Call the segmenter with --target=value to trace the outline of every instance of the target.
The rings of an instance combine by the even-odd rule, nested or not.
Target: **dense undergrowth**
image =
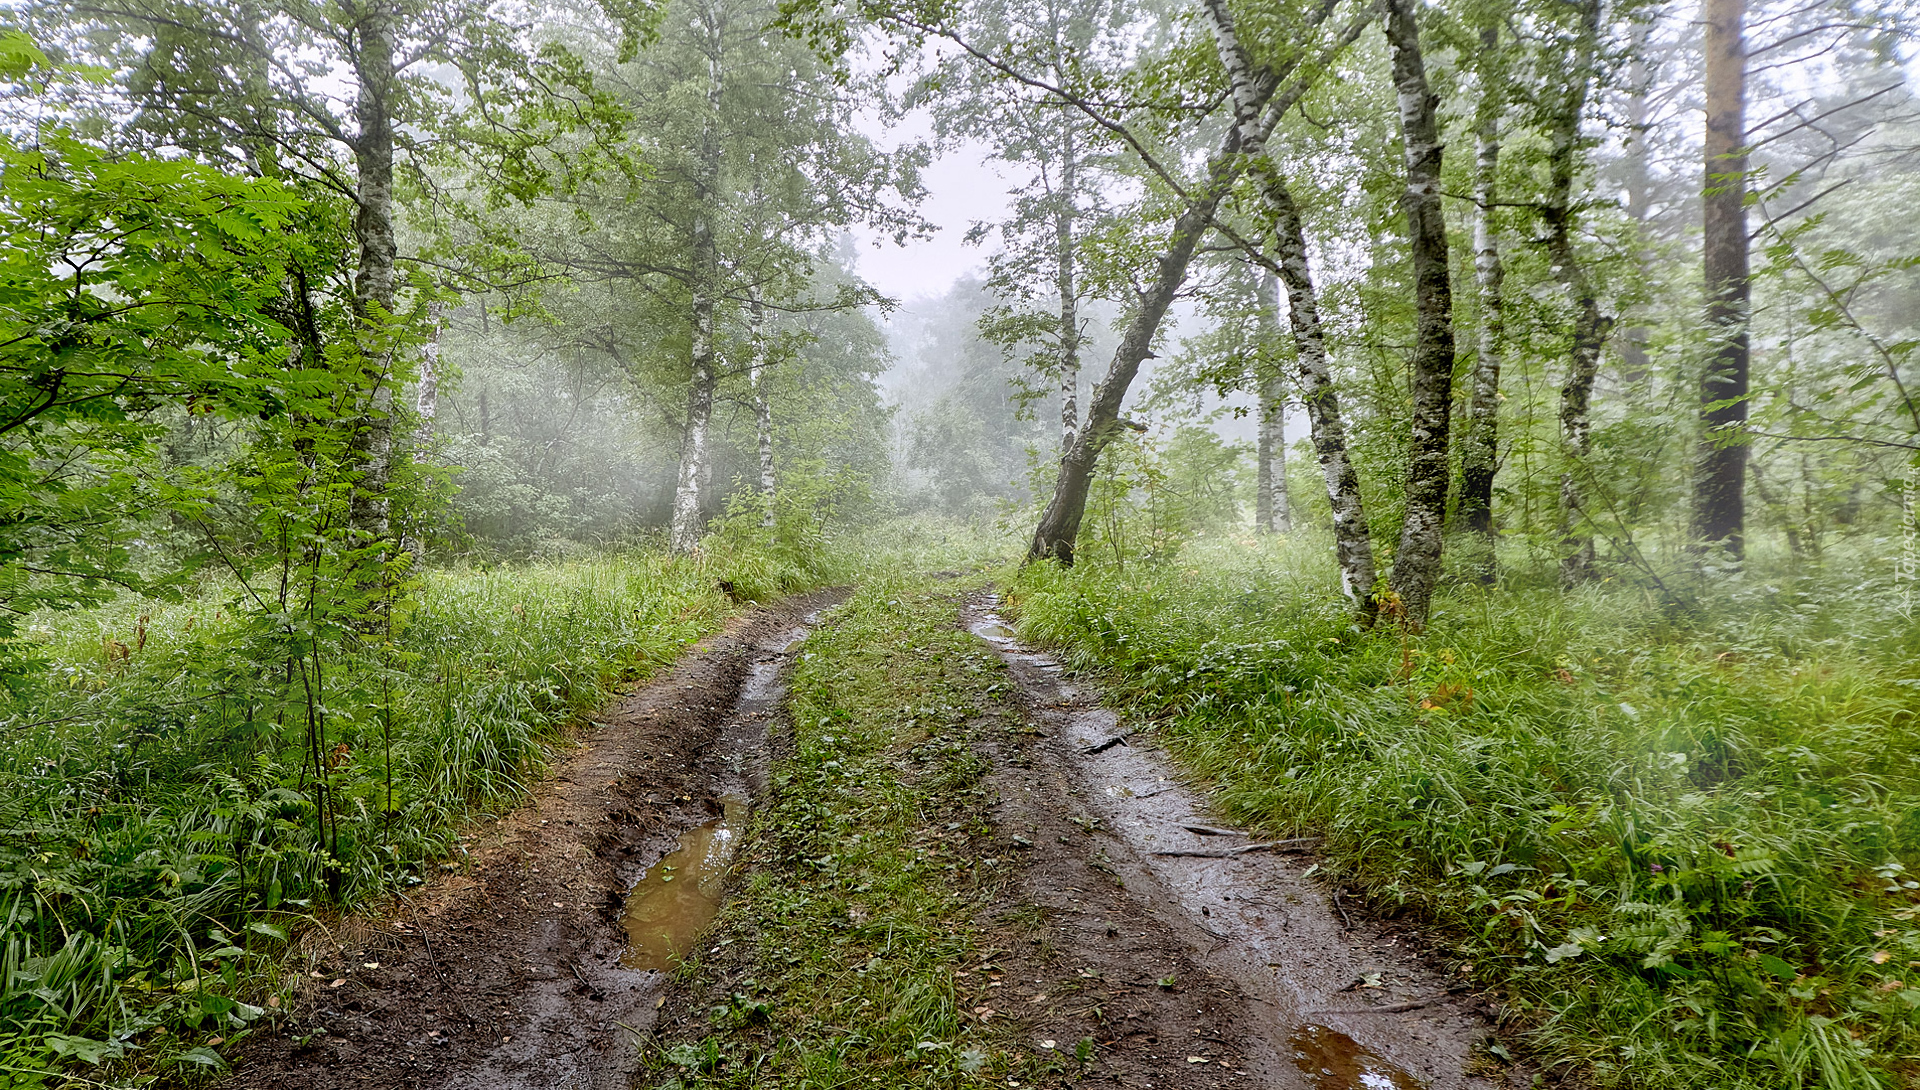
[[[222,1067],[219,1051],[278,1000],[276,967],[292,933],[314,916],[351,910],[418,883],[457,847],[457,832],[474,811],[502,809],[520,799],[545,766],[546,746],[618,684],[665,664],[736,608],[735,597],[766,597],[840,575],[828,555],[749,548],[721,539],[691,560],[636,552],[576,561],[427,571],[392,627],[333,645],[322,657],[313,700],[287,664],[262,659],[249,635],[249,597],[220,579],[176,602],[127,596],[94,610],[36,615],[24,634],[42,668],[0,702],[0,1087],[122,1082]]]
[[[992,941],[981,917],[1002,877],[991,859],[981,860],[992,800],[983,780],[988,765],[969,743],[974,731],[1003,729],[1004,672],[991,652],[955,624],[956,594],[915,580],[875,578],[809,638],[791,679],[792,749],[773,769],[771,798],[757,814],[747,852],[753,870],[696,957],[682,968],[695,993],[712,1001],[698,1036],[670,1039],[652,1057],[667,1086],[825,1088],[857,1085],[950,1090],[1026,1083],[1065,1059],[1008,1046],[1007,1030],[966,1015],[953,971]]]
[[[1015,597],[1022,632],[1107,675],[1139,714],[1150,716],[1190,768],[1213,781],[1224,810],[1274,831],[1324,833],[1327,868],[1447,925],[1476,976],[1503,989],[1550,1067],[1565,1064],[1600,1085],[1673,1088],[1882,1087],[1914,1085],[1920,1051],[1920,740],[1920,639],[1891,580],[1835,556],[1821,569],[1722,573],[1685,607],[1632,585],[1608,584],[1565,595],[1557,589],[1451,590],[1424,635],[1357,631],[1335,594],[1324,541],[1306,535],[1264,545],[1225,541],[1193,547],[1172,562],[1025,571]]]

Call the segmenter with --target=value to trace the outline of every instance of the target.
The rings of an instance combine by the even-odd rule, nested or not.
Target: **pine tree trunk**
[[[389,324],[395,303],[395,267],[397,251],[393,214],[394,134],[392,112],[395,84],[396,16],[385,0],[375,0],[360,16],[360,47],[354,58],[357,85],[355,104],[357,131],[352,147],[356,169],[357,205],[354,228],[360,258],[354,284],[355,311],[360,330],[360,361],[366,401],[351,446],[360,476],[351,493],[349,517],[354,527],[373,541],[388,537],[393,446],[392,348]]]
[[[1412,432],[1407,472],[1405,520],[1388,585],[1398,597],[1407,625],[1415,631],[1425,626],[1433,588],[1440,575],[1449,473],[1448,452],[1454,354],[1447,241],[1440,197],[1442,154],[1435,114],[1437,103],[1426,78],[1412,0],[1388,0],[1387,33],[1404,143],[1407,178],[1403,206],[1407,216],[1415,285],[1417,328],[1412,363]]]
[[[1694,482],[1692,529],[1697,542],[1704,546],[1722,545],[1737,557],[1743,552],[1747,448],[1741,435],[1746,421],[1750,358],[1748,323],[1750,298],[1748,232],[1744,201],[1746,186],[1744,0],[1706,0],[1705,79],[1706,116],[1703,263],[1711,353],[1702,374],[1699,394],[1703,429]]]
[[[777,480],[773,454],[773,426],[769,382],[767,373],[768,363],[764,334],[764,308],[756,295],[750,299],[750,335],[752,358],[750,377],[754,395],[762,509],[762,528],[770,530],[776,525],[775,504]]]
[[[1597,296],[1572,245],[1573,220],[1572,187],[1576,164],[1579,132],[1598,35],[1599,6],[1597,0],[1587,0],[1579,5],[1578,44],[1568,60],[1567,85],[1549,125],[1549,187],[1543,213],[1548,229],[1548,254],[1555,276],[1566,290],[1575,313],[1569,374],[1561,392],[1561,583],[1568,589],[1594,579],[1595,549],[1585,507],[1584,464],[1591,450],[1591,400],[1602,348],[1612,322],[1600,312]]]
[[[1493,490],[1498,464],[1499,385],[1504,353],[1504,267],[1493,214],[1499,198],[1498,179],[1501,119],[1505,106],[1503,75],[1489,73],[1485,78],[1475,126],[1476,143],[1474,244],[1476,284],[1480,315],[1477,350],[1466,432],[1460,444],[1461,490],[1456,515],[1475,555],[1475,579],[1489,586],[1497,581],[1496,533],[1493,517]],[[1499,48],[1498,31],[1489,27],[1481,33],[1482,52],[1490,56]]]
[[[703,503],[710,479],[709,431],[717,379],[715,323],[716,296],[719,290],[719,268],[714,219],[718,204],[722,153],[717,132],[722,86],[719,36],[716,32],[709,58],[708,111],[699,146],[699,171],[694,198],[690,262],[690,382],[669,537],[669,549],[676,554],[688,554],[697,547],[703,523]]]

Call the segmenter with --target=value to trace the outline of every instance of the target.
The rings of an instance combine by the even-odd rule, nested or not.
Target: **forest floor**
[[[603,711],[522,809],[474,831],[459,862],[391,915],[310,931],[293,962],[301,982],[278,1025],[243,1047],[230,1088],[607,1088],[637,1086],[1006,1086],[1473,1088],[1525,1084],[1495,1057],[1493,1012],[1421,937],[1314,879],[1311,841],[1266,843],[1225,828],[1144,731],[1118,721],[1091,687],[1015,641],[987,589],[936,578],[846,592],[821,592],[746,612],[647,684]],[[636,885],[674,912],[698,911],[701,861],[728,869],[734,839],[745,840],[726,884],[736,896],[677,969],[646,968],[621,923]],[[737,811],[748,799],[757,812],[747,832]]]

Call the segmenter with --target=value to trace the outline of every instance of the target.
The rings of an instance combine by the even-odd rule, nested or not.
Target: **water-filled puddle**
[[[1410,1074],[1388,1062],[1344,1033],[1319,1025],[1305,1025],[1296,1030],[1289,1040],[1293,1062],[1321,1090],[1418,1090],[1423,1085]]]
[[[999,640],[1012,640],[1016,638],[1016,633],[1009,627],[1003,624],[994,623],[982,624],[974,629],[975,633],[985,638]]]
[[[721,818],[683,833],[677,847],[644,875],[627,898],[622,921],[631,941],[621,963],[629,968],[666,970],[686,954],[702,929],[713,919],[722,903],[726,877],[748,814],[746,800],[736,796],[725,796]]]

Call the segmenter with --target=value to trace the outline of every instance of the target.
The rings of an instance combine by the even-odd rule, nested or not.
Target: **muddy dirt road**
[[[352,923],[309,942],[303,989],[280,1033],[246,1048],[228,1085],[239,1090],[334,1090],[342,1087],[499,1090],[608,1090],[628,1087],[639,1056],[632,1042],[651,1024],[665,976],[656,970],[622,965],[630,946],[621,919],[628,889],[689,830],[722,816],[725,797],[751,794],[764,761],[766,728],[780,707],[779,672],[820,612],[840,595],[823,592],[745,613],[628,698],[606,709],[525,807],[474,836],[461,872],[436,883],[391,920]]]
[[[952,967],[948,981],[969,1034],[1044,1061],[1041,1085],[1312,1090],[1491,1090],[1513,1077],[1485,1057],[1491,1013],[1401,932],[1377,925],[1308,877],[1310,843],[1262,843],[1221,825],[1145,736],[1132,736],[1083,683],[1064,679],[1057,662],[1017,643],[990,594],[947,592],[932,621],[965,645],[956,625],[992,649],[989,711],[959,728],[987,771],[977,813],[940,815],[929,836],[971,836],[968,849],[993,874],[978,924],[985,956]],[[286,1090],[335,1087],[584,1090],[650,1085],[636,1043],[657,1030],[669,1042],[716,1032],[703,1015],[709,997],[677,993],[664,974],[720,899],[749,808],[765,794],[768,757],[783,736],[783,674],[837,595],[819,594],[747,612],[660,677],[606,711],[526,807],[473,837],[467,862],[389,920],[358,924],[308,943],[302,991],[280,1033],[252,1043],[229,1087]],[[757,970],[746,963],[723,968],[722,996]],[[1087,1058],[1065,1062],[1083,1040]]]
[[[1265,1086],[1322,1090],[1351,1087],[1372,1090],[1491,1088],[1501,1083],[1471,1072],[1496,1070],[1480,1052],[1493,1031],[1488,1009],[1396,933],[1344,906],[1309,877],[1311,841],[1262,842],[1220,825],[1162,752],[1121,722],[1085,685],[1065,679],[1055,659],[1020,645],[990,593],[971,597],[963,615],[967,629],[994,646],[1008,667],[1044,754],[1026,788],[1058,801],[1066,818],[1102,832],[1104,858],[1130,893],[1188,945],[1188,956],[1209,974],[1233,982],[1247,1002],[1238,1014],[1239,1050]],[[1067,919],[1082,914],[1074,891],[1041,888],[1034,895]]]

